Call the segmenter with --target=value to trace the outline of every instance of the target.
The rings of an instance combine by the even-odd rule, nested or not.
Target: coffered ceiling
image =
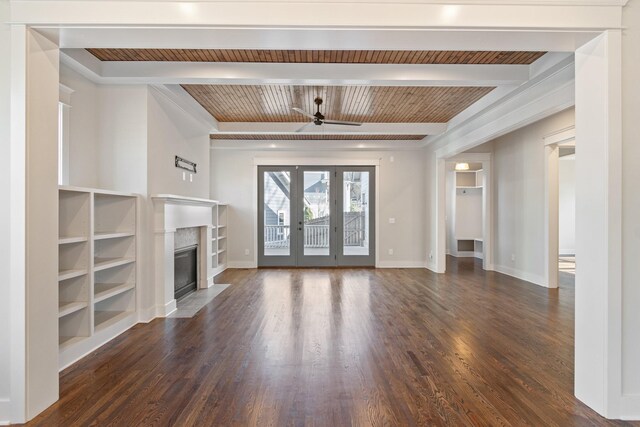
[[[329,119],[373,123],[439,123],[446,122],[495,88],[489,87],[390,87],[368,86],[328,86],[323,87],[307,86],[272,85],[183,85],[184,89],[214,117],[221,122],[308,122],[309,118],[292,110],[295,106],[312,114],[317,110],[313,100],[320,96],[324,101],[320,111]]]
[[[180,35],[169,43],[150,45],[140,39],[132,46],[124,46],[117,41],[113,46],[95,45],[65,49],[62,56],[94,76],[101,84],[150,84],[210,129],[213,144],[223,144],[226,139],[235,147],[243,141],[339,141],[359,147],[367,144],[397,146],[392,142],[428,141],[430,136],[437,136],[517,89],[537,73],[565,58],[543,49],[511,49],[514,44],[502,40],[486,50],[476,50],[479,46],[469,34],[464,34],[468,50],[456,45],[455,35],[444,41],[435,41],[422,33],[401,34],[394,32],[375,33],[355,39],[347,37],[351,33],[314,31],[310,33],[280,34],[274,39],[250,39],[253,35],[239,30],[232,33],[224,32],[206,43],[183,43]],[[315,97],[324,99],[320,111],[328,120],[358,122],[362,126],[314,125],[302,127],[310,118],[292,109],[297,107],[311,114],[316,112]],[[503,44],[507,49],[494,48]]]
[[[509,64],[529,65],[546,53],[544,52],[518,51],[452,51],[380,50],[282,50],[264,49],[260,50],[248,49],[88,49],[88,51],[101,61],[167,61],[212,62],[263,63],[306,63],[381,64]]]

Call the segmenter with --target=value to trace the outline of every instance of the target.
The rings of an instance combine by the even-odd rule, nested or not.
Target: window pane
[[[274,172],[264,172],[264,252],[265,256],[286,256],[290,255],[290,212],[291,202],[290,197],[291,179],[290,172],[286,171],[278,171]]]
[[[304,228],[304,255],[326,256],[330,255],[330,209],[331,205],[330,200],[330,171],[304,171],[304,191],[303,206]]]
[[[343,177],[343,222],[344,226],[343,245],[343,253],[345,256],[354,255],[364,256],[369,255],[369,172],[352,171],[354,172],[344,172]]]

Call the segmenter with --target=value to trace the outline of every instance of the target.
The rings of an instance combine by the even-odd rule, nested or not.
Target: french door
[[[374,167],[296,166],[260,166],[258,170],[258,230],[259,266],[375,266],[375,211],[374,204],[375,184]]]

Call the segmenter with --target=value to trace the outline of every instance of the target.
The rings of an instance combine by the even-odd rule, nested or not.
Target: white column
[[[621,138],[621,31],[608,31],[576,50],[576,236],[575,363],[575,392],[577,397],[602,415],[614,418],[620,416],[621,379]]]
[[[58,102],[59,94],[58,58],[59,50],[57,45],[35,31],[23,26],[14,26],[12,30],[11,149],[11,270],[10,274],[11,296],[11,354],[12,422],[18,422],[31,419],[58,399],[58,261],[56,256],[58,247],[57,226],[58,222],[57,169]]]

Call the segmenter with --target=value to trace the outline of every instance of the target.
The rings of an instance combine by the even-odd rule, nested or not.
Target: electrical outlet
[[[390,159],[389,159],[392,164],[394,161],[394,156],[390,156]]]
[[[183,181],[186,181],[186,172],[182,172],[182,177]]]
[[[432,260],[433,260],[433,252],[430,252],[429,255],[429,259]]]
[[[249,249],[245,249],[244,254],[246,256],[250,255],[250,251]]]
[[[393,255],[394,254],[394,250],[392,249],[388,249],[388,253],[389,255]]]
[[[395,224],[396,221],[395,218],[389,218],[388,222],[391,224]]]
[[[193,182],[193,174],[190,173],[189,175],[190,179],[190,182]]]
[[[514,262],[515,262],[516,258],[515,254],[511,254],[511,261]]]

